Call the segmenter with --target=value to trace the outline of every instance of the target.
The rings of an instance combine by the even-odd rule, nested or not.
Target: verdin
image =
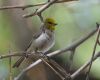
[[[38,32],[35,34],[34,34],[30,43],[28,46],[28,48],[24,51],[29,52],[38,52],[45,53],[52,48],[55,43],[55,33],[54,35],[55,28],[56,24],[57,25],[54,19],[52,18],[49,18],[45,19],[45,20],[40,29],[39,32]],[[24,56],[23,56],[19,58],[17,62],[12,66],[14,67],[19,67],[19,66],[23,61],[25,58]]]

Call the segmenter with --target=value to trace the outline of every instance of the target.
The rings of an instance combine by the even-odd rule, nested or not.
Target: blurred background
[[[69,45],[78,40],[83,36],[85,36],[96,27],[96,22],[100,23],[100,16],[99,18],[100,12],[100,0],[80,0],[78,1],[74,1],[66,3],[57,4],[53,5],[49,8],[44,11],[43,14],[44,19],[47,17],[53,17],[56,21],[58,24],[55,31],[56,35],[56,43],[54,47],[53,47],[51,51],[64,48]],[[39,17],[37,16],[32,17],[27,19],[22,17],[22,15],[29,13],[31,13],[37,9],[39,7],[33,7],[23,10],[19,9],[15,9],[1,10],[0,13],[0,55],[4,55],[8,54],[9,50],[13,52],[18,51],[22,51],[26,48],[28,44],[31,39],[32,35],[38,31],[41,25],[41,23]],[[76,50],[74,58],[73,67],[73,71],[77,70],[80,67],[91,57],[93,50],[94,45],[95,43],[96,35],[95,35],[89,39],[79,46]],[[48,68],[42,64],[40,64],[35,68],[24,75],[23,76],[20,80],[55,80],[55,79],[59,80],[58,76],[57,76]],[[46,0],[0,0],[0,7],[6,6],[17,5],[21,5],[34,4],[46,2]],[[9,80],[9,59],[1,59],[0,62],[0,80]],[[100,80],[100,59],[97,59],[93,64],[90,76],[91,76],[91,80]],[[68,65],[69,63],[69,54],[65,53],[54,58],[58,63],[66,69],[67,69],[65,65]],[[22,69],[23,68],[20,68],[16,69],[12,69],[13,78],[19,74]],[[82,76],[77,77],[76,80],[80,80],[85,79],[85,71],[81,74],[80,75]],[[12,61],[12,64],[16,61],[18,57],[14,57]],[[99,51],[100,49],[99,45],[97,48],[97,51]]]

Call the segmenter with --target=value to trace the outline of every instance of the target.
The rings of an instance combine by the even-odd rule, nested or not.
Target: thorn
[[[41,12],[37,14],[39,17],[42,23],[43,21],[44,23],[43,19]]]

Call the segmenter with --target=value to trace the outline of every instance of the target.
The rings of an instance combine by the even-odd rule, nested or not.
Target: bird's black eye
[[[50,24],[52,24],[52,22],[47,22]]]

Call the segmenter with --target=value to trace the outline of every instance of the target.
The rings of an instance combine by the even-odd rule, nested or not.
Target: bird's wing
[[[33,39],[37,39],[41,34],[43,31],[44,33],[44,25],[41,26],[39,31],[33,35]]]
[[[32,36],[32,38],[27,47],[25,50],[26,52],[28,50],[34,40],[38,38],[44,30],[44,29],[43,25],[42,25],[39,31]]]

